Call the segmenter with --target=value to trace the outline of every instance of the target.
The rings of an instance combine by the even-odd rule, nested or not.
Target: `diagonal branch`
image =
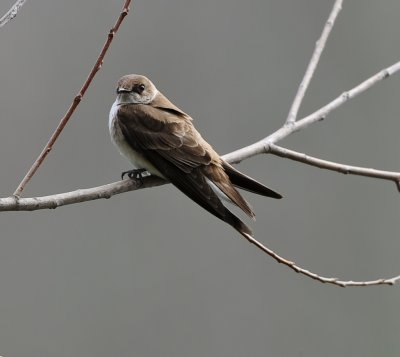
[[[321,35],[319,39],[316,43],[315,48],[307,68],[304,76],[300,84],[287,117],[285,124],[291,124],[296,121],[297,115],[305,94],[313,76],[319,62],[322,53],[331,31],[334,25],[336,19],[342,7],[343,0],[336,0],[333,7],[328,19],[325,25]]]
[[[48,142],[19,185],[15,191],[13,196],[19,197],[27,184],[29,182],[52,149],[54,144],[79,104],[94,78],[96,74],[100,69],[103,63],[104,58],[110,46],[112,41],[122,22],[128,13],[131,0],[125,0],[123,8],[113,28],[109,32],[107,39],[92,69],[77,96],[73,100],[69,108],[50,138]]]
[[[380,71],[350,90],[344,92],[331,102],[309,115],[291,124],[283,126],[265,138],[255,143],[225,155],[226,160],[232,163],[238,163],[245,159],[249,158],[262,153],[267,153],[269,144],[278,142],[293,133],[301,130],[312,124],[324,119],[334,110],[346,103],[347,101],[364,92],[381,81],[390,77],[400,71],[400,61]]]
[[[20,9],[24,4],[27,1],[25,0],[17,0],[14,4],[7,12],[7,13],[0,18],[0,27],[2,27],[8,23],[10,21],[15,18]]]
[[[268,149],[268,153],[284,158],[296,161],[319,168],[339,172],[339,173],[355,175],[380,179],[392,181],[396,184],[397,189],[400,191],[400,172],[378,170],[371,168],[367,168],[347,165],[325,160],[314,157],[273,144],[269,144]]]

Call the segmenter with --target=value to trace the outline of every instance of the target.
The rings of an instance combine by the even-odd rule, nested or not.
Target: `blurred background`
[[[210,215],[171,186],[166,186],[123,194],[110,199],[34,212],[5,212],[0,214],[0,355],[6,357],[121,356],[398,356],[400,352],[400,332],[399,287],[342,288],[324,285],[294,273],[251,246],[228,226]],[[92,86],[52,151],[24,193],[26,198],[96,186],[118,180],[121,172],[131,167],[110,142],[107,123],[109,109],[115,97],[116,80],[126,73],[146,74],[168,98],[192,116],[199,131],[222,155],[267,136],[283,123],[313,49],[334,1],[306,0],[197,1],[179,0],[136,1]],[[400,196],[393,183],[324,171],[265,154],[245,161],[237,167],[286,196],[280,201],[245,194],[257,213],[257,222],[251,223],[257,239],[286,257],[319,274],[357,280],[372,279],[400,274],[398,254],[400,246]],[[0,197],[10,196],[42,148],[85,79],[122,7],[123,1],[68,1],[29,0],[12,22],[0,30],[1,57],[0,76],[0,167]],[[280,142],[284,146],[326,159],[356,165],[399,171],[400,79],[398,74],[344,105],[325,120]],[[375,2],[346,1],[299,114],[305,116],[381,69],[399,60],[400,1],[390,0]],[[1,1],[0,14],[5,13],[15,0]]]

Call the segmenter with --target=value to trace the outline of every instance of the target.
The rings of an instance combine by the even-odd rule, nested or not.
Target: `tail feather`
[[[229,200],[243,210],[249,217],[253,219],[255,218],[255,214],[249,204],[241,195],[231,183],[228,183],[219,181],[215,181],[213,182],[217,187],[217,188],[223,192],[229,199]]]
[[[265,186],[259,182],[244,174],[237,170],[232,166],[226,162],[223,162],[222,165],[232,184],[240,188],[253,193],[273,198],[277,199],[281,199],[282,195]]]
[[[206,177],[200,169],[194,170],[189,174],[177,169],[167,161],[160,160],[159,165],[163,164],[163,172],[166,178],[167,178],[182,192],[206,210],[218,218],[230,225],[242,235],[247,238],[252,237],[252,233],[251,229],[223,205],[217,194],[209,183]]]

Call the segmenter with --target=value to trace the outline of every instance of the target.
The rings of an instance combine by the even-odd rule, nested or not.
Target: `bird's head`
[[[120,78],[118,82],[116,91],[118,96],[118,102],[121,104],[148,104],[152,102],[157,95],[158,91],[154,84],[146,77],[142,75],[133,74],[129,74],[124,76]]]

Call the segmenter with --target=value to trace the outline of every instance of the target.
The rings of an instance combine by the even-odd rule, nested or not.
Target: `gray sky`
[[[249,245],[235,231],[206,212],[169,185],[50,211],[0,214],[0,356],[90,356],[308,356],[398,356],[400,349],[399,287],[357,288],[342,289],[316,283],[289,270]],[[107,121],[119,76],[129,73],[144,73],[175,103],[194,118],[196,127],[221,155],[265,137],[282,124],[333,1],[305,0],[213,1],[154,0],[137,1],[108,53],[102,69],[44,165],[26,189],[25,196],[45,195],[117,181],[121,172],[130,168],[110,142]],[[400,198],[394,184],[327,172],[271,156],[261,156],[245,161],[237,167],[285,195],[280,202],[245,193],[257,215],[257,222],[250,222],[257,238],[281,254],[320,274],[360,280],[400,274],[399,258]],[[0,84],[1,128],[0,132],[1,196],[10,196],[41,149],[83,83],[124,1],[67,1],[29,0],[12,22],[0,30],[1,56]],[[350,164],[400,171],[398,134],[400,130],[399,76],[395,76],[346,104],[322,122],[289,137],[279,144],[319,157]],[[381,69],[400,59],[398,42],[400,1],[388,0],[373,3],[357,0],[346,1],[300,112],[308,114]],[[1,14],[15,1],[2,1]]]

